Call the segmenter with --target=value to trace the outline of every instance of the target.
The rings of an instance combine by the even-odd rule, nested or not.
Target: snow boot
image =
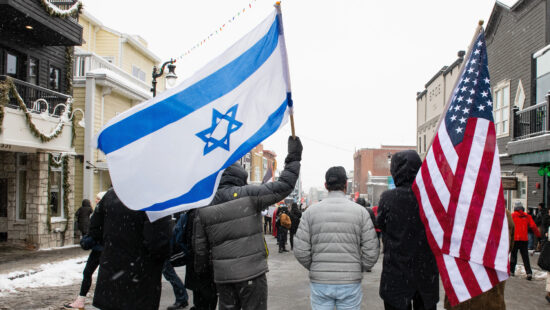
[[[84,310],[85,308],[85,297],[83,296],[78,296],[74,302],[69,304],[65,304],[64,307],[66,309],[75,309]]]

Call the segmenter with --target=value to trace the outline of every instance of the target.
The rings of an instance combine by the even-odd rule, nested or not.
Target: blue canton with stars
[[[462,142],[467,123],[470,118],[483,118],[493,122],[493,106],[488,68],[486,44],[483,31],[481,31],[474,44],[470,55],[464,64],[465,68],[454,91],[451,103],[445,117],[445,123],[448,134],[454,146]]]
[[[229,111],[224,114],[213,108],[212,122],[210,127],[196,134],[197,138],[198,137],[206,143],[204,148],[203,155],[206,155],[214,150],[219,147],[228,151],[229,151],[230,147],[230,135],[241,127],[243,123],[236,120],[235,118],[238,107],[238,104],[236,104],[227,110]],[[219,140],[212,136],[224,118],[227,122],[226,134]]]

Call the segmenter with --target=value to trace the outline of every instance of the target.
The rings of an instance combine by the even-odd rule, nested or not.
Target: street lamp
[[[174,59],[172,59],[162,64],[160,70],[155,66],[153,67],[152,78],[152,85],[151,92],[153,93],[153,97],[157,96],[156,95],[156,90],[157,80],[156,82],[157,77],[159,77],[163,75],[165,67],[168,65],[168,69],[169,71],[166,76],[166,81],[168,85],[168,86],[173,87],[175,84],[177,77],[176,73],[175,75],[175,70],[176,66],[173,64],[177,61]]]

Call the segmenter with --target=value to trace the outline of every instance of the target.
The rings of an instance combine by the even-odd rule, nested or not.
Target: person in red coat
[[[272,215],[272,235],[275,237],[277,237],[277,231],[276,218],[279,207],[277,206],[274,210],[273,214]]]
[[[519,249],[524,265],[527,276],[527,280],[532,280],[532,273],[528,253],[528,229],[530,228],[539,239],[541,235],[536,225],[531,216],[527,214],[521,202],[517,201],[512,216],[515,225],[514,240],[514,245],[511,254],[510,270],[513,277],[515,274],[515,269],[517,261],[517,253]]]

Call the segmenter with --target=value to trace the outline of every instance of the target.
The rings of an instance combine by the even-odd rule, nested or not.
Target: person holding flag
[[[265,275],[268,270],[267,259],[268,253],[263,234],[261,212],[273,204],[282,200],[290,194],[294,188],[299,175],[302,147],[299,138],[288,137],[288,154],[285,160],[285,167],[277,181],[256,185],[247,185],[247,172],[237,163],[227,168],[222,175],[220,185],[210,206],[198,209],[194,222],[194,230],[195,270],[200,276],[200,272],[207,272],[212,264],[214,272],[214,278],[219,296],[219,309],[267,309],[267,279]]]
[[[509,229],[506,216],[499,157],[493,113],[493,108],[484,31],[480,22],[452,94],[442,115],[436,134],[412,187],[419,205],[420,215],[425,228],[430,247],[435,257],[449,303],[454,306],[490,290],[509,277]]]
[[[439,276],[435,258],[429,247],[425,230],[421,221],[417,203],[411,186],[421,165],[421,160],[416,151],[411,150],[395,153],[391,159],[390,171],[395,183],[396,188],[384,192],[380,198],[376,225],[382,232],[384,258],[380,286],[380,295],[384,302],[384,310],[403,310],[407,309],[424,310],[435,310],[439,299]]]

